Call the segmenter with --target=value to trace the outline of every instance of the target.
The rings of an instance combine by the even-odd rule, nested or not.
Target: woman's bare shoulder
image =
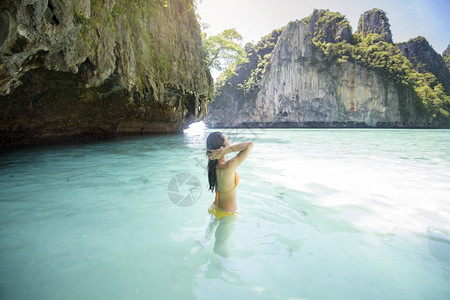
[[[217,165],[217,171],[221,172],[222,173],[232,173],[234,172],[234,168],[231,167],[230,164],[225,163],[227,162],[219,162]]]

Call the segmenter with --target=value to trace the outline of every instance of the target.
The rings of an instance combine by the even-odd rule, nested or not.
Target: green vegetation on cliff
[[[413,68],[420,73],[431,73],[435,75],[437,80],[441,83],[446,93],[450,95],[450,72],[445,64],[444,58],[436,52],[424,37],[418,36],[418,37],[411,39],[406,42],[396,44],[411,63]]]

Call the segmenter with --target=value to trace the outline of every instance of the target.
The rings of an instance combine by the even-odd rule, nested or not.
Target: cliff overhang
[[[190,123],[203,118],[207,111],[207,103],[213,99],[213,81],[204,61],[200,32],[191,1],[138,0],[131,3],[124,0],[73,0],[61,1],[47,0],[19,1],[9,0],[0,4],[0,111],[0,148],[5,148],[54,142],[103,138],[121,135],[179,132]]]

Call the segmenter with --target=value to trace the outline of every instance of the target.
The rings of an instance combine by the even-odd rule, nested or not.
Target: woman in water
[[[207,139],[207,155],[209,159],[208,168],[208,172],[209,188],[212,192],[216,191],[215,200],[208,211],[217,219],[227,216],[236,214],[237,208],[236,197],[237,193],[236,188],[239,183],[239,177],[235,169],[247,158],[253,147],[253,141],[245,142],[233,145],[226,135],[219,132],[212,132]],[[225,155],[233,152],[239,152],[236,156],[229,160],[227,160]]]
[[[239,183],[239,177],[235,169],[247,158],[253,147],[253,142],[245,142],[234,145],[232,145],[227,136],[219,132],[212,132],[207,139],[207,155],[209,159],[208,168],[208,178],[211,192],[216,192],[215,199],[207,211],[211,214],[211,219],[205,233],[205,243],[209,240],[210,235],[214,228],[218,225],[215,236],[214,252],[224,257],[228,257],[228,248],[227,243],[234,225],[234,221],[237,210],[236,198],[237,194],[236,188]],[[236,156],[229,160],[227,160],[225,155],[233,152],[239,152]]]

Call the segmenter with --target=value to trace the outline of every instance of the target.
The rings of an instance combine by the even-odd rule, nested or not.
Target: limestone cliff
[[[8,147],[45,142],[103,137],[125,134],[175,132],[206,114],[207,104],[213,97],[213,84],[209,71],[205,65],[201,44],[200,30],[193,8],[192,0],[139,0],[135,1],[115,0],[26,0],[3,0],[0,5],[0,147]]]
[[[380,53],[382,57],[390,54],[407,68],[412,69],[399,49],[384,40],[389,35],[367,35],[367,41],[356,46],[345,42],[352,37],[345,38],[344,29],[350,27],[340,14],[335,14],[325,11],[315,11],[311,16],[301,21],[290,22],[277,41],[261,79],[251,87],[252,78],[243,75],[251,73],[238,67],[236,71],[237,75],[218,87],[218,93],[214,101],[209,106],[209,114],[204,120],[209,127],[434,127],[449,126],[445,115],[448,110],[442,109],[442,118],[439,114],[441,107],[436,107],[434,115],[428,111],[429,106],[420,99],[412,87],[401,82],[402,78],[399,74],[390,72],[390,65],[377,66],[379,54],[373,52],[374,46],[387,49],[393,53]],[[319,28],[324,24],[332,31],[331,35]],[[337,40],[332,36],[341,36]],[[370,50],[365,51],[363,46]]]

